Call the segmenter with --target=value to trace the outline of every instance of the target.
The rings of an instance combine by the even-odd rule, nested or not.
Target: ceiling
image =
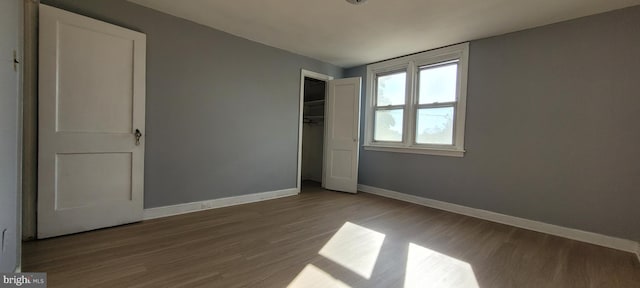
[[[350,67],[476,39],[488,37],[640,4],[640,0],[370,0],[360,5],[352,5],[343,0],[273,0],[251,1],[216,0],[128,0],[135,3],[179,17],[187,19],[244,38],[344,67]]]

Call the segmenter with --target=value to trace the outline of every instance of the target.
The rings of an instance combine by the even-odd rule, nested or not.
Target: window
[[[374,150],[462,157],[464,152],[464,126],[466,102],[466,88],[468,53],[468,43],[466,43],[390,60],[367,66],[367,103],[365,135],[365,149]]]
[[[404,110],[406,101],[406,71],[400,71],[382,75],[377,75],[376,86],[375,124],[374,137],[374,141],[402,142]]]

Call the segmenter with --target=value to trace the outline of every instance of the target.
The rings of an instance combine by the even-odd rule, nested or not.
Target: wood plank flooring
[[[635,255],[615,250],[459,215],[363,193],[355,195],[326,191],[317,187],[306,187],[300,195],[291,197],[146,221],[139,223],[56,238],[23,243],[23,271],[48,273],[49,287],[353,287],[608,287],[640,287],[640,265]]]

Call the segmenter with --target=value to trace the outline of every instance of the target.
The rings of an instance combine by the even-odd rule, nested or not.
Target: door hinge
[[[20,64],[20,62],[17,56],[17,54],[16,50],[13,50],[13,65],[14,71],[18,72],[18,64]]]

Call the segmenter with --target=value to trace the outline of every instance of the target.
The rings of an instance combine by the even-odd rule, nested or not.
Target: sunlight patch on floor
[[[446,288],[460,287],[469,288],[479,288],[479,286],[473,270],[470,264],[454,258],[434,251],[416,244],[410,242],[409,246],[404,288],[423,287]]]
[[[383,243],[385,238],[384,234],[375,231],[349,222],[346,222],[327,243],[319,252],[319,254],[339,264],[366,279],[370,279],[372,273]]]
[[[313,287],[322,288],[326,287],[345,288],[349,288],[351,287],[342,282],[336,279],[329,274],[309,263],[296,277],[287,287],[292,288],[315,288]]]

